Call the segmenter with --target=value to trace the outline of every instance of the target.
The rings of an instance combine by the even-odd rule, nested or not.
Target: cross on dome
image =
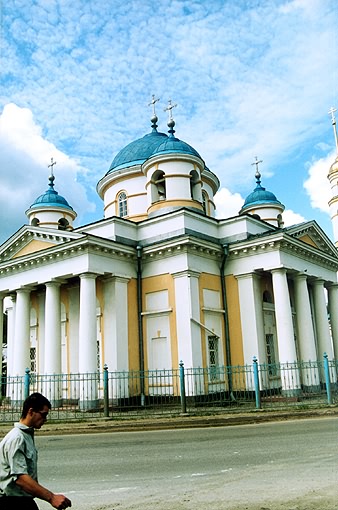
[[[172,109],[176,107],[178,105],[176,104],[172,104],[172,100],[170,98],[168,101],[168,105],[165,109],[164,107],[164,111],[168,111],[168,122],[167,124],[170,129],[169,128],[169,132],[173,137],[174,131],[175,121],[174,121],[172,113]]]
[[[49,185],[53,190],[54,184],[55,177],[53,172],[53,168],[56,164],[56,163],[53,159],[53,157],[51,157],[51,162],[48,166],[48,168],[51,168],[51,175],[49,177]]]
[[[151,119],[153,131],[154,129],[156,132],[158,118],[156,114],[155,107],[156,102],[160,101],[159,100],[159,98],[155,98],[155,97],[154,93],[152,96],[152,100],[148,103],[148,107],[152,105],[153,109],[153,115]]]
[[[262,160],[258,160],[257,156],[255,156],[255,160],[252,164],[251,162],[251,166],[255,165],[256,167],[255,178],[256,176],[257,184],[261,183],[260,182],[260,179],[261,175],[258,168],[258,165],[264,161]]]

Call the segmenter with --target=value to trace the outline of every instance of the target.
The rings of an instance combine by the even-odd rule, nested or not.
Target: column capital
[[[270,271],[273,275],[273,273],[286,274],[287,272],[287,268],[285,267],[278,267],[280,268],[276,268],[270,269]]]
[[[82,279],[96,279],[99,275],[97,273],[93,273],[89,272],[87,273],[83,273],[79,274],[79,278]]]
[[[54,280],[46,282],[45,283],[44,285],[47,287],[59,287],[61,286],[61,282],[59,281],[52,281]]]

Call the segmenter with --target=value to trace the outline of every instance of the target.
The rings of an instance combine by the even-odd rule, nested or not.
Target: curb
[[[333,408],[318,409],[302,411],[286,412],[267,412],[262,410],[258,410],[248,413],[225,415],[194,416],[189,414],[166,418],[156,417],[151,419],[147,418],[129,419],[103,418],[99,418],[95,420],[76,422],[55,422],[47,423],[42,429],[38,431],[38,435],[64,435],[98,433],[167,430],[194,428],[219,427],[246,425],[280,421],[334,417],[338,416],[338,407],[332,407]],[[2,437],[11,429],[13,424],[11,422],[0,423],[0,437]]]

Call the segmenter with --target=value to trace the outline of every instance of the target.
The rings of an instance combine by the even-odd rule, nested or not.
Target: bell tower
[[[328,112],[331,117],[334,135],[336,151],[336,157],[329,170],[328,177],[330,183],[331,191],[331,198],[329,201],[330,212],[333,230],[334,242],[338,248],[338,141],[335,115],[336,109],[332,107]]]

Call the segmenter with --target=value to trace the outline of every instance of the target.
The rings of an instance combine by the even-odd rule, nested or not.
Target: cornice
[[[135,250],[131,247],[121,245],[115,242],[102,240],[93,239],[87,236],[68,243],[53,247],[0,263],[0,277],[24,271],[28,271],[34,268],[40,267],[61,261],[71,259],[85,254],[90,255],[96,255],[108,257],[113,257],[132,259],[136,258]]]
[[[277,250],[302,258],[305,260],[331,269],[338,270],[338,257],[320,251],[316,248],[301,241],[296,238],[288,236],[288,237],[282,234],[282,237],[271,239],[261,239],[248,242],[243,242],[239,243],[235,246],[229,246],[229,257],[233,258],[243,258],[249,256],[258,255],[262,253],[273,252]]]

